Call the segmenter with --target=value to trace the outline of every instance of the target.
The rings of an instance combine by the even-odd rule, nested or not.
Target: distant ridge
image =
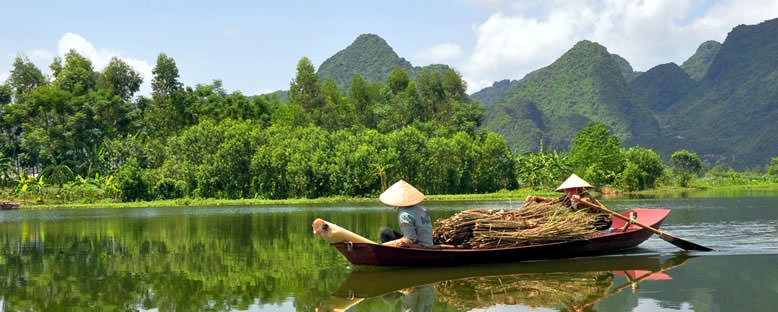
[[[351,79],[355,73],[359,73],[367,82],[384,82],[391,71],[398,67],[408,72],[411,78],[415,80],[421,70],[425,68],[442,73],[449,68],[447,65],[435,64],[424,67],[415,67],[405,59],[399,56],[384,39],[374,34],[361,34],[349,46],[324,61],[318,68],[318,74],[323,79],[333,78],[338,86],[348,90],[350,86]]]

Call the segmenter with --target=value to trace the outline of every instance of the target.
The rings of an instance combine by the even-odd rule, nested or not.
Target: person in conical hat
[[[572,210],[587,209],[587,211],[594,213],[598,215],[597,220],[594,225],[596,229],[602,230],[610,228],[612,222],[611,215],[581,204],[583,200],[600,205],[600,203],[584,190],[593,188],[593,186],[575,174],[573,173],[555,190],[566,194],[558,198],[548,198],[530,195],[525,200],[525,205],[529,205],[534,203],[555,202],[568,207]]]
[[[433,247],[432,234],[433,233],[431,220],[424,209],[417,205],[426,199],[425,195],[404,180],[400,180],[387,189],[379,196],[379,200],[386,205],[394,207],[398,212],[398,222],[402,233],[397,232],[387,226],[383,228],[380,235],[382,244],[397,247],[409,247],[420,248]]]

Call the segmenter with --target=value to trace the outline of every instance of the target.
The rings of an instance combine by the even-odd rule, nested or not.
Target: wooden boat
[[[8,210],[17,209],[20,207],[20,203],[16,202],[8,201],[0,201],[0,210]]]
[[[545,259],[565,258],[605,254],[615,251],[637,246],[655,233],[636,225],[631,225],[622,231],[627,222],[614,217],[611,228],[595,235],[589,239],[527,246],[484,249],[411,248],[394,247],[365,243],[340,242],[331,244],[341,252],[353,265],[396,266],[444,266],[466,264],[508,262]],[[670,211],[666,209],[634,209],[621,214],[628,217],[631,211],[637,213],[637,221],[655,228],[659,227]]]

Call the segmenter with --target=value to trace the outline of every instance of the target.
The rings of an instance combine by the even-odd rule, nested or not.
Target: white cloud
[[[6,71],[4,72],[0,72],[0,83],[4,83],[8,78],[10,76],[10,72]]]
[[[414,58],[423,62],[432,63],[449,63],[459,61],[464,54],[464,50],[456,44],[450,43],[444,43],[431,46],[423,49],[414,54]]]
[[[644,71],[662,63],[675,62],[679,64],[693,54],[699,44],[707,40],[723,41],[730,30],[738,24],[756,24],[768,19],[778,17],[778,1],[740,0],[721,0],[702,13],[704,3],[699,0],[663,0],[641,1],[606,0],[525,2],[520,6],[514,2],[494,0],[474,4],[494,11],[485,22],[473,27],[476,43],[474,48],[462,63],[457,64],[469,86],[469,92],[474,92],[501,79],[519,79],[529,72],[550,64],[578,41],[586,39],[597,42],[608,48],[609,52],[618,54],[627,59],[636,70]]]
[[[271,93],[276,91],[278,90],[273,90],[265,88],[261,89],[258,89],[260,90],[253,92],[253,95],[261,95]]]

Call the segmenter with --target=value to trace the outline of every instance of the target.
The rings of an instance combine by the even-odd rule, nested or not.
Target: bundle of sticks
[[[557,202],[537,203],[525,205],[518,209],[502,210],[471,209],[456,214],[446,219],[438,219],[435,223],[433,237],[436,244],[444,244],[453,245],[459,248],[493,248],[518,246],[585,239],[597,232],[593,225],[596,220],[596,215],[582,211],[573,211],[568,207]]]

